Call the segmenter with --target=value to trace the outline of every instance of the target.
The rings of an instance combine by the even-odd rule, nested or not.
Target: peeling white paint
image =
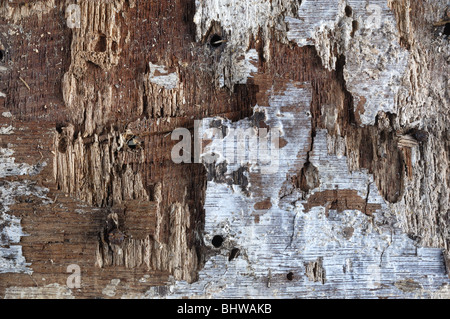
[[[237,170],[241,167],[248,167],[250,172],[262,172],[266,169],[271,172],[275,171],[277,177],[281,174],[277,169],[283,166],[289,170],[297,168],[301,168],[306,157],[306,149],[308,145],[308,138],[311,128],[311,123],[305,112],[291,112],[287,113],[282,110],[283,107],[300,105],[305,108],[309,108],[311,101],[310,84],[298,83],[289,83],[284,95],[274,95],[269,102],[269,106],[255,106],[255,110],[264,113],[266,118],[266,122],[269,126],[268,131],[271,135],[273,131],[277,131],[280,137],[286,140],[290,146],[276,150],[269,139],[268,144],[267,154],[261,154],[261,146],[256,139],[248,139],[244,145],[231,142],[236,139],[234,136],[226,135],[223,141],[215,138],[203,151],[203,156],[214,153],[218,159],[215,164],[221,163],[226,160],[227,166],[227,175]],[[233,123],[227,120],[215,118],[203,119],[201,130],[199,133],[206,139],[211,138],[209,130],[212,126],[212,122],[220,120],[224,126],[235,131],[239,130],[243,131],[254,130],[256,138],[258,133],[251,119],[245,119]],[[235,160],[230,161],[228,155],[229,151],[227,148],[230,144],[234,149],[230,152],[235,155]],[[257,155],[256,161],[250,157],[255,150],[259,151]],[[261,200],[271,196],[271,194],[261,194]],[[283,113],[283,117],[277,115]],[[223,144],[225,148],[221,148]],[[241,148],[245,148],[244,152]]]
[[[31,275],[32,271],[29,267],[32,263],[27,263],[22,253],[22,246],[18,245],[12,245],[8,247],[0,247],[0,273],[27,273]]]
[[[232,54],[231,59],[238,61],[232,65],[230,75],[229,73],[231,83],[238,84],[247,84],[247,79],[253,77],[251,73],[255,73],[258,71],[257,64],[259,59],[257,51],[254,49],[250,49],[249,51],[242,54],[241,52]],[[220,87],[224,87],[226,84],[225,78],[229,76],[224,72],[220,74],[219,83]],[[241,56],[237,58],[237,54],[241,54]]]
[[[15,244],[19,243],[22,236],[27,236],[23,232],[20,223],[20,218],[10,215],[6,214],[3,212],[1,216],[0,223],[2,230],[0,240],[0,246],[10,245],[11,243]],[[3,191],[0,193],[3,195]],[[5,203],[1,205],[8,204]]]
[[[363,125],[373,125],[378,111],[396,113],[395,97],[401,85],[403,74],[405,73],[408,60],[408,52],[400,47],[395,18],[385,0],[373,0],[369,2],[361,0],[304,0],[299,8],[297,18],[286,16],[285,20],[289,27],[287,38],[301,46],[310,45],[315,45],[324,66],[329,69],[335,69],[339,55],[345,55],[344,76],[347,84],[347,88],[355,98],[355,108],[364,96],[366,102],[362,103],[365,111],[361,115],[361,121]],[[345,10],[346,6],[351,6],[352,16],[347,16]],[[336,52],[331,48],[337,48]]]
[[[0,206],[0,273],[14,272],[15,273],[19,272],[32,273],[32,270],[28,267],[32,264],[26,262],[22,254],[22,247],[19,245],[21,237],[28,235],[23,232],[20,222],[20,218],[7,214],[9,207],[15,203],[15,196],[36,197],[42,200],[43,204],[47,204],[51,202],[46,196],[48,189],[37,186],[32,183],[27,181],[21,182],[0,181],[0,197],[2,200]]]
[[[432,293],[431,296],[432,299],[450,299],[450,285],[447,284],[447,285],[442,286],[439,290]]]
[[[153,64],[149,62],[150,71],[149,78],[150,82],[156,84],[165,88],[166,89],[174,89],[178,87],[179,81],[179,77],[177,73],[176,72],[170,73],[169,72],[165,66],[160,66]]]
[[[14,127],[10,125],[9,126],[5,126],[3,124],[0,128],[0,135],[9,135],[14,133]]]
[[[20,224],[20,218],[7,214],[9,207],[15,203],[15,197],[19,196],[30,197],[36,197],[40,199],[45,203],[50,202],[46,196],[48,189],[37,186],[30,181],[12,182],[11,181],[0,181],[0,196],[1,200],[0,205],[0,273],[5,273],[9,272],[16,273],[23,272],[31,274],[32,270],[28,267],[32,264],[26,262],[22,254],[22,247],[19,245],[21,237],[26,236]],[[45,162],[34,165],[30,165],[25,163],[16,163],[13,156],[14,150],[7,148],[0,148],[0,178],[11,176],[27,175],[32,176],[40,173],[42,169],[46,166]],[[1,115],[5,116],[6,112]]]
[[[310,119],[307,114],[311,98],[310,85],[302,83],[290,83],[283,94],[272,94],[268,106],[256,106],[255,110],[265,112],[267,124],[271,127],[277,126],[282,128],[282,138],[288,142],[281,150],[279,171],[276,175],[260,174],[255,163],[228,164],[225,176],[229,176],[240,167],[249,167],[247,193],[238,185],[208,181],[205,202],[205,244],[214,252],[199,273],[199,280],[193,284],[177,281],[170,286],[170,291],[158,296],[153,290],[141,297],[148,298],[178,298],[182,296],[197,298],[367,298],[387,297],[398,298],[428,297],[449,280],[446,274],[441,249],[417,248],[415,242],[402,232],[398,226],[388,222],[395,220],[373,182],[373,177],[365,172],[349,172],[346,156],[329,155],[327,133],[324,129],[317,132],[309,159],[319,170],[320,186],[310,193],[340,189],[354,189],[370,203],[380,204],[382,209],[370,217],[357,210],[346,210],[341,213],[330,210],[327,218],[324,207],[314,207],[307,213],[304,208],[307,199],[302,199],[299,190],[294,190],[282,197],[284,182],[303,166],[310,141],[306,138],[311,134]],[[322,258],[325,271],[325,283],[311,281],[305,274],[305,264],[316,260]],[[405,274],[423,288],[419,291],[406,292],[397,288],[396,282],[405,279]],[[256,211],[255,203],[270,197],[271,207],[263,211]],[[233,123],[223,120],[222,124],[246,128],[251,124],[251,120],[246,119]],[[211,242],[215,235],[221,235],[225,240],[220,248],[214,248]],[[231,261],[227,259],[232,248],[240,248],[240,255]],[[345,236],[345,230],[348,226],[354,229],[352,236]],[[282,110],[294,105],[300,108],[293,111]],[[290,271],[295,275],[291,282],[286,277]],[[214,140],[206,149],[214,145]]]
[[[12,149],[6,148],[0,148],[0,178],[11,176],[17,176],[28,175],[33,176],[39,174],[42,170],[47,164],[46,162],[38,163],[34,165],[30,165],[25,163],[16,163],[14,157],[11,156],[15,153]]]
[[[103,294],[109,296],[109,297],[113,297],[116,295],[116,291],[118,284],[119,286],[120,280],[121,279],[112,279],[110,282],[102,291]]]
[[[364,111],[360,115],[362,125],[372,125],[379,111],[396,113],[395,97],[400,87],[408,60],[408,52],[400,47],[395,18],[386,0],[342,0],[303,0],[299,6],[298,1],[286,0],[275,1],[257,0],[250,2],[231,0],[218,2],[214,0],[197,1],[197,9],[194,20],[197,26],[197,36],[199,40],[206,36],[213,21],[218,22],[227,34],[227,41],[220,60],[214,69],[219,71],[216,75],[217,85],[232,88],[235,83],[245,83],[246,73],[241,71],[242,57],[247,54],[250,37],[259,35],[266,36],[264,58],[269,62],[271,58],[268,51],[269,37],[269,30],[277,30],[281,41],[291,41],[300,46],[314,45],[325,67],[331,70],[336,68],[336,62],[340,55],[344,55],[346,59],[344,74],[348,89],[355,99],[355,108],[361,101]],[[352,7],[350,17],[345,12],[346,6]]]
[[[327,130],[317,130],[313,151],[310,154],[310,161],[319,171],[320,186],[317,188],[311,191],[311,194],[328,190],[339,189],[343,190],[348,189],[356,190],[359,196],[363,198],[369,197],[369,202],[383,205],[385,209],[388,207],[380,195],[375,183],[373,179],[373,175],[368,174],[367,170],[356,171],[350,172],[348,168],[348,158],[345,156],[340,156],[329,154]],[[367,194],[368,185],[371,191]]]
[[[324,207],[315,207],[305,213],[305,200],[297,189],[280,198],[285,182],[290,175],[297,173],[305,161],[311,130],[310,119],[306,114],[311,98],[308,84],[291,83],[283,94],[273,94],[268,106],[255,106],[255,110],[265,112],[267,125],[279,127],[286,145],[282,150],[280,170],[276,175],[255,174],[260,167],[255,163],[228,163],[225,175],[230,175],[242,167],[249,168],[245,175],[249,180],[246,193],[239,186],[208,181],[205,203],[205,241],[214,254],[209,257],[197,283],[175,282],[167,289],[152,288],[143,296],[175,298],[180,296],[201,297],[277,297],[281,298],[304,297],[349,297],[353,298],[388,297],[420,297],[449,298],[449,287],[440,249],[420,248],[400,230],[397,219],[379,194],[371,175],[365,171],[349,172],[343,140],[327,138],[326,131],[318,130],[309,159],[318,169],[320,185],[308,195],[327,190],[354,188],[369,203],[381,204],[382,209],[371,218],[356,210],[347,210],[340,213],[330,210],[327,217]],[[334,70],[339,54],[345,55],[344,77],[355,101],[355,106],[365,98],[364,111],[361,115],[362,124],[373,124],[378,111],[397,113],[395,99],[408,61],[408,53],[399,47],[394,18],[385,0],[315,0],[302,0],[299,8],[294,5],[298,1],[282,0],[278,1],[260,0],[249,2],[234,0],[198,0],[195,18],[198,38],[204,37],[213,20],[218,21],[230,38],[219,63],[217,78],[220,85],[232,87],[235,83],[245,83],[256,69],[257,55],[255,50],[247,51],[249,36],[271,28],[281,30],[288,24],[287,39],[301,45],[315,45],[325,67]],[[177,88],[179,79],[176,73],[169,73],[167,69],[150,63],[150,81],[167,89]],[[310,281],[304,274],[305,263],[314,261],[322,257],[326,276],[325,284]],[[22,236],[20,222],[2,211],[2,223],[10,223],[5,228],[5,241],[13,242]],[[396,283],[405,279],[416,281],[421,290],[413,292],[401,291]],[[27,291],[13,287],[7,291],[25,296],[43,294],[42,288],[31,288]],[[120,280],[115,279],[102,291],[105,295],[114,296]],[[228,127],[251,128],[252,122],[246,119],[235,123],[223,121]],[[271,208],[255,213],[255,203],[270,198]],[[221,248],[216,249],[210,244],[213,236],[221,234],[225,240]],[[234,247],[241,249],[241,254],[232,261],[228,260],[229,250]],[[9,150],[3,148],[5,165],[14,164]],[[304,108],[304,112],[282,110],[295,105]],[[355,230],[349,238],[343,235],[346,227],[351,227]],[[71,293],[55,284],[49,288],[71,295]],[[345,15],[345,5],[352,6],[352,16]],[[294,281],[285,279],[288,272],[294,272]],[[445,178],[437,174],[436,179],[445,186]],[[408,122],[410,113],[404,112],[402,121]],[[338,150],[336,156],[328,153],[330,147]],[[433,102],[416,98],[426,106]],[[413,197],[417,194],[407,189],[408,196]],[[16,263],[25,265],[23,257]],[[412,190],[421,184],[410,184]],[[420,92],[421,96],[428,97],[427,92]],[[18,252],[21,246],[12,245]],[[448,198],[438,202],[447,204]],[[337,55],[331,50],[336,45]],[[358,25],[357,31],[353,27],[356,21]]]

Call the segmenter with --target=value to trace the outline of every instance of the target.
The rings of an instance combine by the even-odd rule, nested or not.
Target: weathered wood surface
[[[4,1],[0,1],[0,295],[5,298],[252,298],[450,298],[448,269],[450,212],[450,152],[448,88],[449,41],[447,20],[450,14],[447,1],[377,0],[277,0],[240,1],[236,0],[99,1],[83,0]],[[232,129],[267,130],[279,132],[279,158],[271,156],[273,166],[242,158],[233,162],[218,150],[219,141],[208,136],[210,127],[219,128],[228,140]],[[176,128],[187,128],[194,134],[195,120],[204,119],[197,133],[211,139],[202,144],[204,157],[212,152],[220,157],[215,163],[174,164],[170,153],[176,142],[170,136]],[[67,286],[70,265],[77,265],[81,271],[80,287]],[[80,9],[79,25],[70,24],[70,8]],[[254,147],[237,145],[234,153]]]

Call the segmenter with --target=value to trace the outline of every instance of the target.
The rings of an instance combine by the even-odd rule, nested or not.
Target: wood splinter
[[[25,80],[20,77],[19,78],[24,84],[28,89],[30,92],[31,90],[29,86]]]
[[[211,44],[215,44],[213,45],[224,43],[228,41],[226,40],[219,40],[214,42]]]

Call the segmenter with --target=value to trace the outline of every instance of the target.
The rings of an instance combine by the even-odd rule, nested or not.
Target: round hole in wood
[[[293,272],[289,272],[286,277],[287,277],[288,280],[291,281],[293,280],[294,276]]]
[[[223,42],[221,41],[223,40],[221,36],[217,34],[215,34],[211,37],[210,41],[210,45],[215,48],[216,48],[222,45]]]
[[[218,235],[215,235],[212,240],[212,245],[216,248],[217,248],[221,247],[224,240],[222,236]]]

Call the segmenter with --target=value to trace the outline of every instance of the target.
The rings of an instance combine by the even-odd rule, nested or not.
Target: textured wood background
[[[450,151],[448,89],[448,23],[450,12],[446,1],[376,0],[297,1],[181,0],[148,1],[130,0],[84,0],[0,1],[0,296],[6,298],[179,298],[183,297],[356,298],[449,298],[447,267],[450,217]],[[276,129],[281,133],[279,166],[275,174],[263,174],[260,163],[223,161],[210,164],[175,164],[170,157],[175,142],[170,133],[177,128],[187,128],[194,134],[194,121],[204,119],[200,135],[209,128]],[[67,287],[68,266],[74,264],[81,268],[81,287]],[[68,8],[80,8],[80,26],[70,28]],[[204,145],[204,155],[214,150],[215,141]],[[213,246],[213,236],[221,236],[223,242]]]

